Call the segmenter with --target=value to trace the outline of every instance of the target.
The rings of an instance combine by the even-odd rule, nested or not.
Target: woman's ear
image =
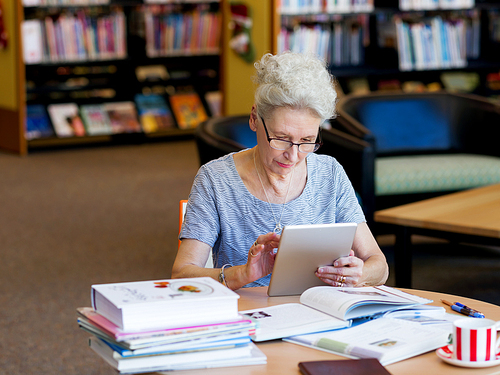
[[[257,125],[258,117],[255,103],[252,107],[250,115],[249,124],[250,127],[252,131],[256,132],[257,130]]]

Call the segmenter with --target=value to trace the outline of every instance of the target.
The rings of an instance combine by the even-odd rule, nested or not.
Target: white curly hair
[[[267,53],[259,61],[254,64],[256,71],[253,80],[257,87],[255,91],[255,105],[260,116],[267,117],[271,116],[274,109],[281,107],[289,107],[295,109],[308,109],[313,116],[326,120],[335,117],[335,108],[337,97],[335,89],[335,79],[328,71],[324,61],[312,55],[288,52],[275,55]]]

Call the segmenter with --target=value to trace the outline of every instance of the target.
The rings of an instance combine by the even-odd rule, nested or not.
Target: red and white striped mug
[[[500,345],[500,338],[497,340],[497,331],[500,330],[500,321],[496,322],[489,319],[467,318],[454,321],[453,326],[453,359],[469,362],[480,362],[496,360]]]

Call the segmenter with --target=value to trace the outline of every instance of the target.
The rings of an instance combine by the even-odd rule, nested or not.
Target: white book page
[[[379,318],[348,329],[291,337],[290,341],[312,346],[325,350],[340,353],[359,358],[376,358],[386,364],[446,345],[450,331],[436,326],[424,326],[418,323],[399,319]]]
[[[405,293],[393,288],[383,286],[381,287],[362,287],[336,288],[328,286],[312,287],[305,291],[300,298],[300,302],[306,305],[341,319],[350,319],[369,315],[378,312],[392,310],[400,307],[428,303],[432,301]],[[356,313],[348,314],[354,308],[356,308]],[[390,305],[394,305],[391,309]]]
[[[320,330],[343,328],[349,326],[348,322],[333,317],[329,315],[298,303],[290,303],[279,305],[261,308],[244,311],[240,311],[240,314],[250,317],[257,322],[257,331],[255,337],[256,341],[279,338],[304,333],[316,332]]]

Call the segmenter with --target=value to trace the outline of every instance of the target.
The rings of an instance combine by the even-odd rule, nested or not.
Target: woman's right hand
[[[273,250],[279,246],[280,235],[270,231],[268,234],[260,235],[251,247],[249,251],[246,266],[246,272],[250,283],[254,281],[270,274],[273,270],[276,253]]]

